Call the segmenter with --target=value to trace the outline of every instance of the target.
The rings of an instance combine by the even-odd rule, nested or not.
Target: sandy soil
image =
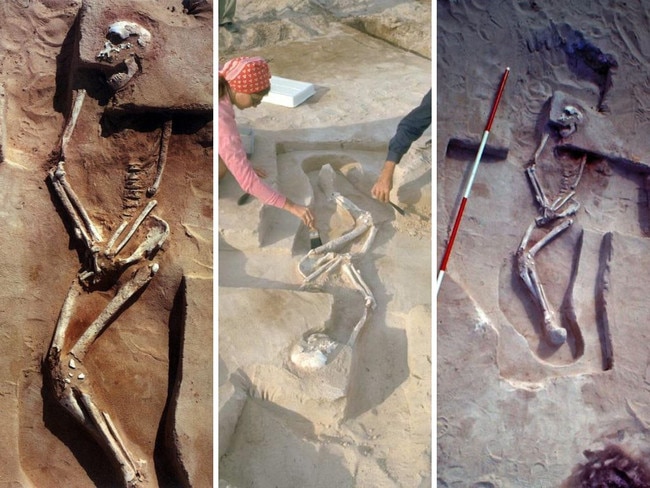
[[[449,154],[446,147],[451,137],[480,138],[503,70],[509,65],[511,72],[488,142],[510,149],[506,159],[481,163],[442,287],[437,297],[437,439],[438,487],[479,487],[561,486],[586,459],[585,450],[599,451],[608,443],[617,443],[634,455],[647,459],[648,373],[645,321],[648,311],[643,294],[648,245],[647,142],[648,115],[645,67],[649,42],[647,9],[639,2],[618,3],[602,1],[589,4],[521,1],[489,2],[437,2],[437,250],[442,256],[474,155]],[[548,127],[550,99],[559,92],[564,92],[567,103],[583,115],[575,133],[561,137],[554,131],[537,158],[536,173],[551,202],[577,181],[582,155],[588,156],[573,199],[581,204],[569,227],[535,255],[536,269],[557,323],[568,332],[565,344],[553,345],[544,337],[542,312],[519,276],[517,250],[528,227],[541,214],[526,172]],[[606,98],[609,111],[597,111],[603,79],[584,48],[588,45],[615,58],[619,67],[613,71],[613,85]],[[536,243],[565,217],[533,230],[530,243]]]
[[[364,297],[338,272],[302,291],[298,265],[309,249],[308,233],[293,217],[277,209],[263,208],[257,201],[237,206],[241,191],[230,176],[219,183],[219,477],[221,486],[431,486],[431,480],[431,130],[418,140],[398,168],[392,200],[406,210],[405,217],[369,197],[369,191],[382,165],[388,142],[402,116],[416,106],[431,87],[431,8],[427,2],[336,1],[318,2],[277,0],[269,2],[242,2],[237,11],[237,32],[219,30],[219,55],[221,62],[235,55],[259,55],[269,59],[273,75],[313,83],[317,93],[298,108],[287,108],[263,103],[257,108],[236,113],[240,125],[255,132],[253,163],[267,169],[271,183],[297,201],[313,204],[323,243],[349,230],[353,224],[350,215],[338,209],[323,189],[323,168],[334,169],[333,188],[370,213],[378,231],[370,250],[353,261],[377,302],[352,346],[345,346],[364,311]],[[341,345],[323,368],[310,372],[297,368],[290,358],[292,348],[313,332],[323,332]]]

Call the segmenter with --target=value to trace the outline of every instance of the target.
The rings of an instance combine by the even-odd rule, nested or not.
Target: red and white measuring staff
[[[499,103],[510,71],[510,67],[507,67],[502,77],[500,85],[490,113],[489,119],[485,128],[482,139],[465,188],[464,192],[445,253],[443,257],[437,280],[436,296],[438,292],[445,274],[447,265],[451,251],[463,214],[471,189],[489,134],[496,112]]]

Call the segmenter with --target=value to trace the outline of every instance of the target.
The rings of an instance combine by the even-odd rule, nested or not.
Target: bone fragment
[[[351,201],[339,193],[334,192],[330,195],[336,202],[339,205],[349,212],[355,221],[355,228],[349,232],[337,238],[332,240],[325,244],[314,249],[313,252],[317,254],[321,254],[325,252],[335,251],[340,249],[345,245],[360,236],[370,228],[374,227],[372,217],[370,213],[361,209]],[[366,242],[362,248],[361,254],[366,253],[377,233],[371,232]]]
[[[353,347],[356,341],[357,337],[363,326],[366,323],[368,315],[368,308],[366,307],[359,321],[355,325],[349,338],[347,342],[347,346]]]
[[[352,241],[361,235],[368,230],[368,225],[361,225],[356,227],[349,232],[337,238],[332,240],[321,246],[316,248],[313,250],[315,254],[321,254],[327,252],[336,251],[343,247],[346,244]]]
[[[535,194],[535,198],[539,206],[545,209],[549,207],[549,203],[547,198],[536,175],[536,169],[534,165],[526,169],[526,173],[533,188]]]
[[[96,58],[102,61],[112,62],[113,59],[112,54],[121,52],[122,49],[130,47],[130,43],[126,43],[116,46],[110,41],[106,41],[102,50],[97,54]]]
[[[51,169],[49,173],[55,191],[68,215],[72,220],[74,224],[75,234],[78,239],[83,240],[88,250],[90,251],[94,245],[92,239],[80,218],[58,177],[55,170]]]
[[[79,281],[86,281],[87,279],[92,277],[95,273],[94,271],[84,271],[81,273],[79,273]]]
[[[583,174],[587,159],[587,155],[583,153],[581,160],[579,172],[574,183],[573,184],[571,188],[574,190],[578,185]]]
[[[111,237],[107,244],[105,252],[105,255],[110,256],[112,255],[111,249],[121,234],[127,226],[128,225],[128,221],[123,221],[115,232]]]
[[[352,263],[345,263],[343,266],[343,270],[350,279],[355,286],[361,291],[364,296],[365,303],[366,307],[373,308],[373,310],[376,306],[376,301],[372,292],[361,276],[359,272]]]
[[[570,219],[565,220],[555,227],[532,247],[529,252],[533,258],[537,253],[537,252],[555,237],[573,224],[573,220]]]
[[[332,192],[331,196],[336,202],[337,204],[341,206],[345,209],[351,214],[355,221],[359,219],[359,217],[368,213],[360,208],[350,200],[341,194],[337,192]]]
[[[86,410],[90,415],[96,436],[105,443],[105,446],[114,457],[120,466],[123,477],[127,484],[135,478],[137,474],[129,455],[123,451],[121,442],[115,432],[111,431],[112,425],[107,422],[104,416],[94,403],[89,395],[80,390],[79,396]]]
[[[537,273],[534,257],[539,251],[555,237],[572,225],[573,221],[570,218],[555,227],[526,252],[526,247],[535,224],[530,225],[523,237],[517,255],[518,260],[519,274],[531,294],[543,313],[544,319],[543,325],[545,338],[554,345],[562,345],[566,340],[566,330],[556,325],[544,289]]]
[[[86,416],[75,396],[71,388],[66,387],[66,388],[62,395],[59,399],[60,404],[81,424],[89,427]]]
[[[131,36],[138,36],[138,43],[143,46],[149,43],[152,37],[150,32],[145,28],[135,22],[125,21],[117,21],[110,25],[107,33],[107,37],[112,37],[121,40],[126,40]]]
[[[127,481],[133,480],[138,474],[136,465],[132,457],[121,438],[114,423],[108,412],[103,411],[102,414],[112,436],[115,440],[119,447],[125,461],[130,469],[126,471],[129,475]]]
[[[533,162],[536,163],[547,142],[549,138],[549,133],[545,132],[537,149],[533,157]]]
[[[113,74],[108,78],[107,82],[110,87],[116,92],[124,88],[138,71],[139,67],[137,62],[134,57],[130,57],[124,60],[124,64],[127,70],[126,72],[121,71]]]
[[[361,249],[357,254],[361,255],[365,255],[368,251],[373,243],[378,231],[377,226],[376,228],[373,224],[370,228],[370,231]]]
[[[88,327],[70,351],[75,358],[82,361],[90,346],[108,325],[111,321],[115,319],[120,312],[123,305],[136,293],[148,283],[149,283],[158,270],[158,265],[155,263],[139,268],[136,272],[132,279],[123,285],[114,297],[100,314]]]
[[[65,176],[66,174],[63,168],[63,162],[61,161],[58,165],[55,175],[58,179],[69,198],[73,204],[85,225],[85,227],[90,234],[94,242],[100,242],[103,240],[101,235],[94,225],[78,197],[68,182]]]
[[[556,211],[562,207],[569,200],[575,195],[575,191],[570,191],[561,195],[551,204],[550,208],[552,211]]]
[[[52,342],[51,347],[59,352],[63,350],[65,338],[69,326],[74,312],[74,305],[81,292],[79,281],[75,279],[69,289],[60,312]]]
[[[323,274],[326,274],[333,270],[338,264],[340,264],[343,258],[342,256],[337,256],[327,263],[327,264],[319,266],[314,272],[304,278],[303,282],[303,286],[311,282]]]
[[[157,200],[151,200],[147,205],[135,221],[126,237],[123,240],[116,249],[114,254],[117,255],[128,242],[142,222],[157,204]]]
[[[147,197],[152,197],[157,191],[161,182],[162,176],[166,162],[169,143],[169,141],[172,131],[172,118],[165,121],[161,137],[160,147],[155,180],[152,186],[147,189]]]
[[[330,164],[326,164],[321,167],[318,176],[318,185],[325,195],[330,195],[335,192],[334,187],[334,182],[336,175],[335,171]]]
[[[73,98],[70,116],[69,117],[65,128],[61,138],[60,147],[61,159],[65,161],[65,155],[68,143],[72,135],[85,98],[86,92],[84,89],[81,89],[73,91]]]
[[[138,261],[149,255],[162,246],[169,234],[169,227],[166,221],[152,215],[159,227],[152,228],[148,233],[145,241],[140,244],[130,257],[120,262],[124,266],[129,265]]]

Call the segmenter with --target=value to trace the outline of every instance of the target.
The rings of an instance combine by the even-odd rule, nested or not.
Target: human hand
[[[297,217],[310,229],[315,229],[315,218],[312,211],[307,207],[293,203],[291,200],[287,199],[285,204],[283,208],[291,213]]]
[[[389,201],[389,197],[392,186],[392,180],[383,179],[380,177],[372,188],[371,193],[374,198],[385,203]]]
[[[396,164],[387,160],[375,184],[371,189],[371,193],[374,198],[385,203],[389,201],[390,194],[393,184],[393,177],[394,169]]]

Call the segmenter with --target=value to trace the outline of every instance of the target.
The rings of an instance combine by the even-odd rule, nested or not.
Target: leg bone
[[[89,347],[108,325],[120,312],[123,305],[136,293],[148,283],[149,283],[158,270],[158,263],[153,263],[138,269],[132,279],[123,285],[114,297],[100,314],[89,326],[70,351],[75,358],[82,361]]]
[[[359,272],[352,263],[347,262],[341,267],[350,280],[355,287],[360,290],[364,297],[365,306],[374,309],[376,306],[376,301],[373,294],[368,286],[362,278]]]
[[[554,316],[550,309],[544,290],[537,274],[534,261],[531,259],[527,264],[524,272],[528,275],[527,280],[532,284],[535,291],[533,294],[543,314],[543,332],[546,339],[554,345],[562,345],[566,340],[567,335],[565,329],[556,325]]]
[[[77,395],[85,410],[92,420],[93,430],[96,437],[103,443],[105,448],[111,453],[119,465],[124,480],[127,487],[135,486],[136,480],[140,480],[141,476],[137,469],[134,461],[132,457],[125,447],[123,442],[120,438],[115,427],[110,418],[105,412],[101,412],[87,393],[77,390]]]
[[[55,348],[59,351],[63,351],[65,338],[74,312],[74,307],[76,300],[81,295],[81,286],[78,279],[75,279],[72,284],[64,301],[55,330],[51,346],[51,348]]]
[[[363,326],[366,323],[368,315],[368,307],[365,307],[362,316],[359,321],[355,325],[349,338],[347,342],[347,346],[353,347],[356,341],[357,337]]]
[[[554,238],[573,224],[573,220],[570,219],[565,220],[555,227],[532,247],[530,251],[531,256],[533,257],[547,244]]]
[[[360,290],[364,297],[365,304],[364,311],[361,318],[354,327],[347,343],[352,348],[361,329],[367,320],[369,310],[375,307],[376,303],[374,297],[358,272],[350,262],[346,262],[342,265],[342,269],[355,287]]]
[[[573,221],[569,219],[564,221],[559,225],[554,228],[538,242],[527,251],[526,249],[534,224],[530,225],[523,238],[517,253],[519,274],[531,294],[543,313],[544,319],[544,335],[553,345],[559,345],[565,342],[566,338],[566,330],[556,325],[542,285],[536,270],[534,256],[555,237],[572,225]]]
[[[329,196],[336,201],[337,205],[339,205],[349,212],[352,216],[355,221],[363,214],[367,213],[359,208],[359,207],[346,197],[341,194],[337,192],[334,192]]]
[[[364,233],[368,230],[368,226],[363,224],[357,226],[347,233],[337,238],[332,240],[317,248],[313,250],[313,254],[322,254],[328,252],[335,252],[339,250],[348,243],[352,241]]]
[[[363,255],[367,253],[372,244],[373,243],[378,231],[377,226],[376,228],[373,224],[370,228],[370,231],[361,249],[358,253],[355,254],[359,255]]]
[[[333,258],[325,264],[319,267],[312,273],[304,278],[302,287],[309,283],[313,281],[321,275],[326,274],[332,271],[336,266],[340,264],[343,258],[340,255]]]
[[[339,250],[348,243],[352,241],[364,233],[370,228],[374,228],[371,213],[362,210],[351,201],[339,193],[334,192],[330,195],[336,202],[339,205],[349,212],[355,221],[355,227],[347,233],[311,251],[315,254],[322,254],[328,252],[334,252]],[[370,246],[377,232],[371,232],[362,248],[362,253],[365,253]]]

